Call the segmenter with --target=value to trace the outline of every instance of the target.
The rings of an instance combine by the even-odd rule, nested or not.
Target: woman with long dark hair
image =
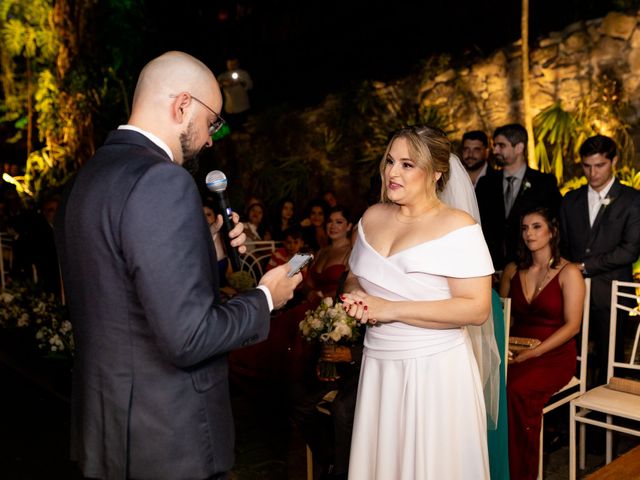
[[[578,268],[560,256],[558,223],[547,208],[535,208],[524,212],[521,221],[521,237],[519,243],[519,261],[506,266],[501,279],[500,296],[512,298],[512,317],[511,336],[537,339],[541,342],[537,347],[509,353],[509,363],[507,381],[507,398],[509,425],[509,443],[510,477],[519,480],[536,479],[538,470],[539,445],[542,411],[549,398],[567,383],[575,373],[577,354],[574,336],[580,331],[585,287],[583,278]]]

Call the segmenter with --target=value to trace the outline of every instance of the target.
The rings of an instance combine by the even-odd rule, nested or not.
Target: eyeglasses
[[[215,118],[213,122],[210,122],[209,130],[208,132],[209,136],[213,136],[217,132],[219,131],[226,122],[225,121],[220,114],[216,112],[210,107],[198,98],[187,92],[190,97],[209,111],[214,114]],[[170,95],[171,98],[176,98],[178,95]]]

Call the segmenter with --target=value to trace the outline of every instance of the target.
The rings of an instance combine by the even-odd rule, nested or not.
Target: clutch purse
[[[519,351],[527,349],[532,349],[536,347],[541,344],[541,340],[534,338],[521,337],[509,336],[509,350],[514,351]]]

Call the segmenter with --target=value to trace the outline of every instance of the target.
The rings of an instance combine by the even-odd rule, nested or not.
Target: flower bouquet
[[[325,345],[350,344],[357,340],[360,334],[359,325],[355,319],[348,316],[341,302],[334,303],[332,298],[326,296],[316,309],[305,311],[305,317],[299,324],[299,328],[302,335],[308,342],[317,341]],[[324,381],[332,381],[338,379],[336,363],[321,360],[318,364],[318,377]]]

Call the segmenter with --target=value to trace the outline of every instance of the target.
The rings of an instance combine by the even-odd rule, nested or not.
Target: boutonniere
[[[601,199],[601,204],[603,207],[607,207],[614,199],[614,198],[608,195],[605,198]]]
[[[523,186],[523,192],[524,192],[530,188],[531,188],[531,183],[526,179],[524,179]]]

